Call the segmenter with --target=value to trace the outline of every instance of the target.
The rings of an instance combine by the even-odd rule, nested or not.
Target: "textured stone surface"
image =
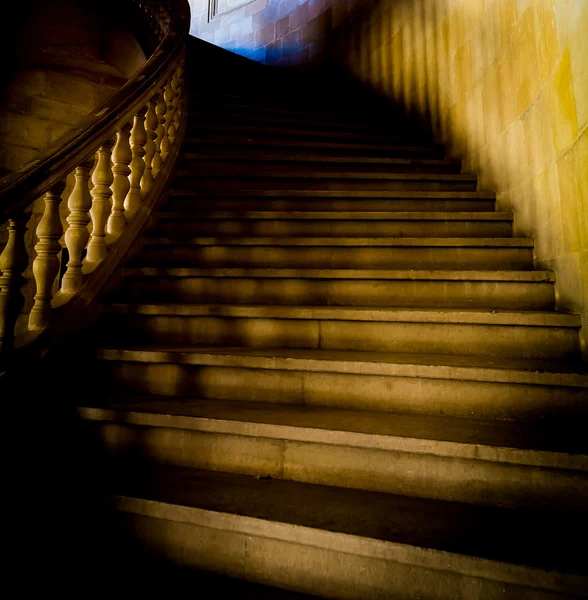
[[[587,307],[588,273],[585,267],[588,192],[586,188],[588,161],[586,123],[588,108],[588,4],[582,0],[539,0],[527,3],[514,0],[394,2],[385,0],[364,11],[349,27],[360,39],[359,47],[346,46],[344,52],[349,66],[359,78],[405,106],[408,111],[430,118],[439,138],[447,142],[455,156],[462,156],[469,168],[478,172],[483,185],[497,191],[500,207],[515,209],[515,230],[536,235],[536,261],[557,271],[559,300],[560,307],[583,313],[585,327],[588,322]],[[392,87],[383,84],[392,72]],[[380,22],[391,24],[380,29]],[[428,97],[423,105],[422,92]]]

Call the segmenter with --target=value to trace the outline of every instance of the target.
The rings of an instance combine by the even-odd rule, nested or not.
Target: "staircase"
[[[477,180],[405,120],[383,124],[380,112],[336,110],[342,89],[308,75],[281,75],[223,53],[223,78],[193,81],[188,131],[169,198],[133,260],[123,269],[121,286],[104,299],[98,329],[97,368],[104,388],[78,410],[89,429],[97,433],[112,459],[114,506],[140,543],[171,563],[223,574],[276,588],[269,597],[287,597],[281,589],[330,598],[572,598],[588,594],[586,553],[588,481],[588,377],[579,352],[579,316],[554,311],[554,274],[533,268],[533,239],[512,237],[513,213],[496,210],[494,194],[478,189]]]

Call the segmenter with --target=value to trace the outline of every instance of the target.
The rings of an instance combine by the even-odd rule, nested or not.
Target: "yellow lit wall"
[[[496,190],[500,209],[514,209],[516,235],[534,236],[536,265],[556,270],[558,307],[583,314],[585,341],[588,326],[588,134],[586,127],[588,112],[588,0],[383,0],[371,3],[346,28],[345,60],[357,77],[433,123],[435,134],[448,145],[452,154],[464,158],[465,170],[478,172],[482,188]]]

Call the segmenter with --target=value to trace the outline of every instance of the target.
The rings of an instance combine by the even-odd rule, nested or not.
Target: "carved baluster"
[[[67,270],[63,277],[61,291],[67,294],[75,293],[83,286],[83,276],[81,271],[82,263],[82,255],[90,237],[87,227],[91,219],[88,213],[92,205],[92,198],[90,194],[88,185],[90,174],[94,161],[93,156],[76,168],[74,173],[75,184],[68,200],[68,206],[70,213],[66,220],[69,225],[65,234],[65,242],[69,255],[69,260],[67,264]]]
[[[175,131],[176,133],[179,129],[181,121],[182,110],[183,96],[183,59],[176,71],[175,75],[176,85],[176,109],[174,115],[174,119]]]
[[[131,127],[130,124],[125,124],[117,134],[115,144],[112,155],[112,160],[113,182],[111,187],[112,193],[112,210],[107,222],[107,226],[106,230],[111,239],[115,239],[124,231],[126,224],[125,210],[124,203],[130,188],[129,174],[131,173],[130,165],[132,158],[132,154],[129,139]]]
[[[173,123],[173,117],[175,105],[175,92],[173,88],[172,81],[173,78],[170,79],[165,87],[164,96],[164,100],[166,104],[165,123],[164,128],[165,132],[162,139],[161,152],[162,159],[165,161],[169,153],[171,145],[171,140],[175,135],[175,127]]]
[[[105,239],[105,226],[111,210],[111,201],[112,191],[110,187],[114,180],[112,172],[111,159],[113,140],[108,140],[98,150],[98,160],[92,176],[92,182],[94,186],[91,192],[92,202],[90,213],[92,221],[92,235],[88,245],[86,263],[96,263],[102,260],[107,254],[107,247]]]
[[[178,115],[178,105],[180,101],[180,81],[178,78],[178,71],[176,69],[170,82],[174,95],[172,103],[172,107],[170,116],[168,120],[167,136],[171,147],[175,143],[177,127],[176,123],[176,119]]]
[[[130,166],[131,173],[129,179],[130,184],[129,191],[124,202],[125,213],[129,218],[135,213],[141,202],[141,182],[146,166],[144,158],[146,154],[145,148],[147,140],[147,136],[145,128],[145,115],[147,108],[145,105],[134,117],[130,140],[132,155]]]
[[[58,257],[61,247],[59,240],[63,232],[63,229],[59,213],[59,206],[61,202],[61,196],[65,188],[65,179],[52,187],[45,195],[45,207],[43,216],[36,229],[38,241],[35,248],[37,255],[33,263],[33,272],[36,283],[35,303],[29,316],[29,329],[34,330],[42,329],[49,323],[51,312],[52,286],[59,271],[60,263]]]
[[[157,135],[156,142],[156,150],[152,164],[152,172],[154,179],[161,169],[164,158],[161,154],[161,148],[165,134],[165,121],[166,103],[165,103],[163,90],[161,90],[159,94],[156,109],[157,118],[159,123],[156,130]]]
[[[17,319],[24,304],[24,298],[20,290],[24,282],[22,275],[28,264],[28,257],[24,241],[26,225],[30,215],[26,214],[10,219],[8,223],[8,239],[0,258],[0,356],[5,356],[12,350],[14,342],[14,330]]]
[[[156,137],[157,139],[157,130],[159,123],[156,113],[156,107],[159,95],[159,93],[151,99],[148,104],[148,108],[145,121],[145,125],[147,138],[145,160],[145,169],[143,177],[141,181],[141,190],[144,194],[148,192],[153,183],[153,166],[154,158],[157,152]]]
[[[185,76],[185,58],[181,59],[178,69],[179,91],[180,100],[179,100],[177,114],[176,131],[178,130],[180,122],[180,118],[184,110],[184,106],[186,99],[184,92]]]

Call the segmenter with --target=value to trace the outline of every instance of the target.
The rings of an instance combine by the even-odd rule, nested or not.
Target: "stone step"
[[[353,237],[431,238],[436,237],[459,238],[499,238],[512,236],[512,212],[469,213],[445,212],[441,213],[370,211],[243,211],[161,211],[158,215],[158,232],[179,239],[187,234],[213,236],[314,236]]]
[[[175,226],[163,223],[156,232],[174,234],[174,239],[162,237],[148,237],[143,240],[143,253],[135,260],[134,265],[170,267],[219,267],[313,269],[428,269],[529,270],[533,268],[532,241],[522,238],[360,238],[328,237],[324,238],[278,237],[275,228],[273,237],[190,237],[193,232],[189,224]]]
[[[337,269],[213,268],[158,268],[142,267],[127,269],[124,296],[132,300],[199,302],[253,304],[293,304],[418,307],[480,307],[512,309],[548,310],[554,307],[553,280],[550,274],[545,272],[489,271],[401,271]]]
[[[360,156],[367,157],[372,156],[405,158],[415,156],[423,158],[444,158],[446,152],[442,146],[413,144],[368,144],[356,142],[332,142],[316,140],[312,141],[304,140],[288,140],[287,147],[283,140],[277,139],[271,136],[254,138],[250,137],[224,136],[211,137],[193,136],[186,136],[184,143],[185,150],[189,152],[196,148],[200,150],[204,147],[220,147],[224,149],[237,149],[241,150],[245,148],[268,149],[279,148],[280,150],[298,148],[306,149],[315,153],[324,152],[330,154]]]
[[[147,397],[130,398],[120,397],[98,407],[88,405],[78,411],[82,418],[97,425],[99,437],[110,453],[122,457],[142,456],[180,466],[274,478],[418,497],[486,505],[580,508],[588,504],[588,455],[520,447],[520,434],[532,437],[535,428],[489,421],[340,410],[194,399],[175,399]],[[461,441],[446,441],[447,433]]]
[[[420,172],[437,172],[460,173],[461,169],[461,161],[452,159],[385,158],[378,157],[344,156],[300,153],[278,150],[270,153],[245,151],[216,149],[212,148],[207,151],[185,153],[181,165],[185,168],[204,168],[209,164],[222,164],[225,168],[230,169],[241,164],[274,168],[279,167],[292,170],[297,170],[301,167],[307,167],[309,163],[315,165],[321,169],[331,168],[340,170],[342,165],[346,171],[377,170],[384,172],[400,172],[408,170]]]
[[[280,171],[273,172],[262,170],[258,172],[240,168],[228,170],[221,168],[217,170],[211,168],[202,171],[178,169],[175,186],[185,188],[189,187],[202,190],[212,188],[229,190],[236,187],[246,189],[272,188],[281,189],[331,190],[384,191],[404,190],[451,191],[475,191],[477,186],[477,176],[469,174],[424,173],[351,173],[344,171],[333,173],[311,170],[299,170],[295,173]]]
[[[581,596],[588,582],[577,546],[585,538],[586,528],[583,512],[486,507],[339,488],[162,465],[131,462],[119,467],[114,505],[126,518],[125,523],[144,546],[166,556],[182,558],[183,563],[301,592],[352,600],[409,597],[438,600],[455,597],[457,588],[467,597],[542,600],[549,597],[568,598]]]
[[[304,138],[308,140],[321,139],[337,141],[353,140],[354,142],[389,145],[394,141],[406,144],[409,140],[414,141],[414,136],[400,135],[391,133],[386,134],[373,132],[367,128],[350,131],[339,129],[323,129],[321,124],[311,127],[304,123],[288,125],[273,125],[268,123],[256,125],[246,121],[239,124],[227,123],[223,120],[208,120],[204,122],[190,122],[186,132],[188,136],[204,137],[221,135],[254,137],[259,136],[280,138],[286,146],[291,138]]]
[[[450,212],[424,213],[420,212],[374,211],[266,211],[247,210],[243,202],[241,211],[227,211],[211,209],[194,212],[159,211],[158,216],[164,219],[170,219],[185,220],[186,218],[215,220],[261,220],[296,221],[300,220],[323,221],[384,221],[388,220],[397,221],[417,221],[421,224],[431,221],[513,221],[513,211],[495,212]]]
[[[234,401],[248,401],[360,410],[376,410],[403,413],[488,419],[553,420],[585,419],[588,415],[588,377],[584,366],[571,361],[562,362],[500,358],[305,349],[208,348],[157,345],[119,348],[103,347],[97,351],[100,369],[97,379],[121,394],[151,394],[169,396],[185,396]]]
[[[285,127],[289,128],[298,127],[315,128],[323,130],[332,130],[361,133],[366,132],[371,133],[376,131],[383,136],[383,128],[377,129],[373,123],[355,118],[346,118],[341,115],[327,113],[314,115],[310,113],[298,113],[274,111],[266,111],[259,107],[251,106],[225,106],[203,105],[195,105],[194,117],[191,121],[195,127],[212,123],[227,125],[235,123],[241,125],[245,123],[257,127]],[[390,126],[387,130],[392,136],[397,133]]]
[[[266,107],[257,103],[259,99],[255,102],[237,102],[231,99],[207,98],[202,97],[193,102],[191,98],[188,105],[193,107],[193,122],[205,122],[208,116],[212,119],[220,119],[224,118],[237,120],[241,123],[258,119],[262,120],[267,118],[267,122],[297,122],[301,121],[311,124],[329,124],[345,129],[346,125],[353,127],[367,127],[371,124],[369,120],[360,116],[318,106],[305,107],[300,105],[291,107],[291,109],[274,104]]]
[[[200,90],[194,90],[189,99],[189,105],[194,115],[201,115],[205,111],[210,111],[214,114],[230,114],[259,115],[263,116],[268,115],[288,119],[300,119],[321,122],[327,122],[331,121],[343,124],[350,120],[359,123],[365,123],[366,120],[348,112],[342,112],[331,106],[324,106],[313,103],[312,105],[306,106],[299,102],[294,103],[290,106],[273,102],[262,103],[263,96],[256,97],[231,94],[223,94],[211,96],[205,94]]]
[[[350,172],[346,169],[333,171],[325,171],[309,168],[305,169],[297,169],[297,179],[331,179],[344,180],[348,179],[371,180],[378,180],[430,182],[477,183],[477,175],[466,173],[423,173],[401,172],[396,173],[387,171],[382,173],[378,172]],[[211,166],[207,171],[201,173],[196,169],[177,169],[176,176],[184,178],[211,178],[213,174],[226,179],[237,179],[249,175],[252,179],[267,178],[281,178],[292,179],[292,174],[284,170],[273,171],[262,167],[257,171],[253,170],[247,165],[240,164],[228,172],[221,164],[217,170]]]
[[[189,106],[194,114],[202,114],[206,111],[236,113],[248,115],[273,115],[285,118],[298,118],[305,120],[320,122],[335,122],[339,123],[347,121],[348,115],[329,107],[321,106],[316,104],[305,106],[299,102],[287,106],[282,97],[281,103],[263,96],[255,97],[229,93],[211,96],[199,95],[196,90],[194,95],[190,95]],[[352,119],[357,120],[356,114]]]
[[[317,348],[339,350],[387,351],[401,353],[418,353],[555,359],[579,359],[579,316],[545,312],[527,312],[390,309],[376,309],[333,307],[199,305],[191,304],[180,305],[113,304],[101,306],[99,333],[102,340],[138,343],[167,343],[189,345],[300,348]]]
[[[554,307],[553,273],[543,271],[481,271],[352,269],[252,268],[176,268],[135,267],[124,269],[124,288],[119,296],[130,302],[161,302],[241,304],[264,305],[268,304],[307,305],[418,307],[550,310]]]
[[[236,210],[287,211],[352,211],[445,212],[493,212],[495,208],[495,198],[493,193],[483,192],[374,192],[370,193],[347,191],[263,190],[241,190],[234,194],[222,195],[213,191],[207,196],[195,190],[172,188],[169,193],[169,209],[174,210],[197,210],[208,209],[232,211]]]

